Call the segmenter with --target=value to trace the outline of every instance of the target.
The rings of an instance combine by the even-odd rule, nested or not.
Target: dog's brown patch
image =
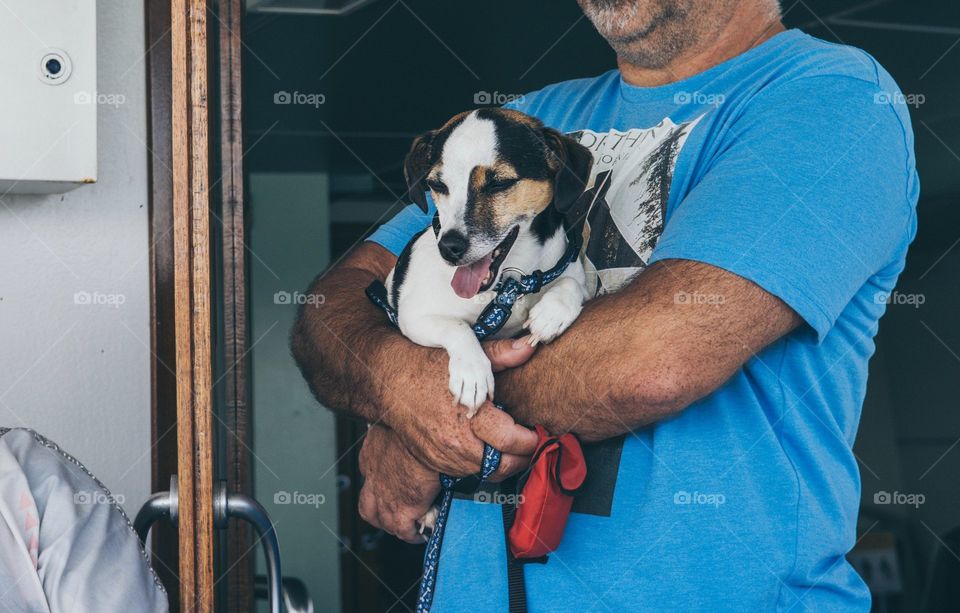
[[[546,180],[522,179],[510,188],[500,192],[488,194],[481,191],[475,192],[472,209],[473,220],[475,224],[501,232],[512,226],[521,218],[532,218],[547,208],[553,198],[553,187],[551,182]],[[478,167],[471,176],[471,183],[479,182],[477,176],[485,173]]]
[[[489,180],[489,176],[492,174],[492,169],[484,166],[476,166],[470,170],[469,185],[469,189],[472,194],[481,194]]]
[[[525,179],[520,181],[510,189],[498,195],[497,202],[495,206],[498,218],[506,223],[521,216],[535,216],[544,210],[551,202],[553,195],[552,182],[544,180]]]
[[[519,111],[505,108],[499,108],[495,111],[507,119],[526,126],[534,130],[542,128],[542,124],[539,120]]]

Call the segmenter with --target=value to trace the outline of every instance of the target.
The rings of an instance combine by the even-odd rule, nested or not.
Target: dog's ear
[[[544,142],[556,158],[558,165],[554,181],[554,205],[560,213],[567,215],[586,189],[593,163],[593,158],[589,149],[572,139],[551,128],[543,128]]]
[[[428,204],[425,193],[427,189],[425,182],[426,176],[430,169],[432,160],[432,144],[436,131],[432,130],[417,136],[414,140],[404,162],[404,174],[408,189],[408,196],[426,213],[428,209]]]

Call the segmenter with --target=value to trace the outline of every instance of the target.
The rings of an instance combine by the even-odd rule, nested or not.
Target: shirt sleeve
[[[751,281],[783,300],[809,324],[821,341],[859,289],[902,252],[910,238],[918,187],[912,152],[912,133],[877,85],[860,79],[838,76],[815,76],[795,81],[758,94],[737,120],[695,187],[674,206],[650,261],[685,259],[709,263]]]
[[[409,204],[388,221],[380,226],[366,240],[381,245],[396,256],[400,254],[411,238],[430,224],[435,211],[432,199],[428,194],[428,212],[424,213],[416,204]]]

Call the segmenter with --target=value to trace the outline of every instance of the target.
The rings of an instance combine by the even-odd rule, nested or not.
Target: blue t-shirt
[[[590,186],[601,193],[588,217],[587,266],[601,293],[615,291],[652,262],[674,258],[706,262],[754,282],[792,307],[806,323],[747,362],[720,389],[659,424],[601,444],[590,451],[588,489],[576,504],[561,546],[544,565],[525,566],[530,611],[869,611],[871,601],[865,584],[844,558],[854,543],[860,494],[859,467],[852,451],[878,325],[916,229],[915,207],[919,189],[909,117],[896,84],[874,59],[858,49],[830,44],[793,29],[696,76],[660,87],[640,88],[624,83],[618,71],[553,85],[526,96],[514,106],[575,137],[593,151],[595,164]],[[460,499],[454,503],[443,547],[435,603],[436,611],[507,610],[504,540],[499,507]],[[431,218],[410,206],[370,237],[396,254]],[[723,298],[692,292],[680,300],[705,302]]]

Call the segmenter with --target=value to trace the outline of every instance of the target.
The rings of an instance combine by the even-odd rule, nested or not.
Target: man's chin
[[[678,3],[661,1],[657,6],[649,6],[645,11],[639,11],[637,2],[629,2],[626,8],[605,8],[601,9],[589,4],[593,0],[584,0],[588,5],[583,8],[597,30],[617,53],[618,57],[635,65],[652,69],[662,68],[672,60],[682,43],[684,36],[682,24],[686,12]]]
[[[664,15],[647,19],[641,21],[636,15],[618,20],[609,20],[603,25],[604,31],[597,27],[598,31],[607,41],[613,47],[630,45],[650,39],[661,30],[663,25],[673,18],[673,11],[667,11]]]
[[[637,19],[638,3],[630,0],[578,0],[581,8],[597,30],[607,41],[631,36],[638,28],[638,24],[632,23]],[[639,29],[644,29],[641,23]]]

